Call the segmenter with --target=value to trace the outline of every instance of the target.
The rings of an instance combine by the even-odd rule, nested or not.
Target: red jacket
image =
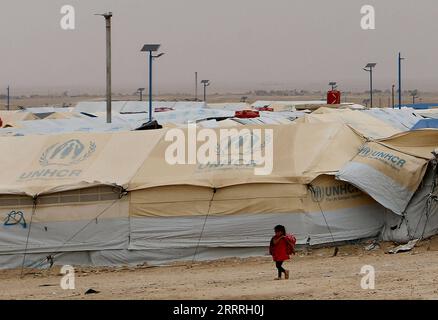
[[[277,237],[273,237],[271,240],[270,249],[270,253],[272,256],[274,261],[285,261],[290,259],[290,257],[287,253],[287,248],[286,239],[284,238],[282,239],[274,245],[274,240]]]

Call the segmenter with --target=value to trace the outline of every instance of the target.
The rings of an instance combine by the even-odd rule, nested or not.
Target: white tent
[[[239,163],[220,165],[181,164],[171,165],[165,159],[164,154],[171,143],[163,138],[170,129],[141,132],[78,133],[17,137],[0,137],[0,148],[9,156],[0,158],[3,173],[0,182],[0,212],[4,222],[0,227],[0,268],[20,267],[24,257],[26,267],[47,266],[47,255],[57,264],[112,265],[147,263],[154,264],[177,260],[210,259],[218,257],[260,255],[265,254],[273,226],[280,223],[296,235],[299,244],[324,244],[382,236],[386,239],[408,239],[422,232],[411,232],[412,222],[406,223],[407,233],[398,219],[413,217],[427,236],[437,232],[436,188],[432,172],[436,172],[435,158],[432,153],[438,146],[438,130],[421,130],[372,141],[350,125],[334,121],[313,123],[295,123],[291,125],[244,126],[245,129],[273,130],[272,140],[264,140],[263,149],[273,147],[273,171],[267,176],[254,175],[254,167]],[[394,229],[394,222],[399,222],[399,230]],[[238,132],[236,138],[240,141],[242,132]],[[374,177],[373,183],[368,182],[370,175]],[[419,211],[431,203],[426,211]]]

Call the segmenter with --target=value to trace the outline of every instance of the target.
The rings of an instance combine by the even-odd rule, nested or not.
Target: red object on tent
[[[341,102],[341,92],[336,90],[332,91],[328,91],[327,96],[327,104],[340,104]]]
[[[275,109],[266,106],[264,107],[260,107],[256,108],[256,110],[261,111],[273,112],[274,110]]]
[[[174,109],[169,107],[158,107],[160,108],[155,108],[155,112],[163,112],[174,111]]]
[[[259,111],[249,110],[245,110],[241,111],[236,111],[235,113],[235,117],[238,118],[256,118],[260,117],[260,115]]]
[[[3,123],[1,117],[0,120],[0,129],[3,125]]]

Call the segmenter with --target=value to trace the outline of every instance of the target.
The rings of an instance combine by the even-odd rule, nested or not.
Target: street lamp
[[[7,109],[9,112],[10,108],[10,86],[8,86],[7,89]]]
[[[210,80],[202,80],[201,83],[202,84],[204,85],[204,102],[206,102],[206,87],[210,86],[211,82],[210,84]]]
[[[152,122],[152,63],[154,58],[158,58],[165,54],[161,53],[155,56],[152,53],[158,51],[160,44],[145,44],[141,50],[141,52],[148,52],[149,54],[149,122]]]
[[[332,92],[333,91],[337,88],[337,82],[329,82],[329,86],[333,87],[332,88]]]
[[[415,99],[418,98],[418,90],[414,89],[416,90],[411,91],[411,95],[413,100],[413,104],[415,104]]]
[[[363,70],[370,73],[370,108],[373,108],[373,81],[372,77],[373,69],[374,68],[376,67],[376,63],[368,63]]]
[[[368,107],[368,103],[371,101],[368,99],[364,99],[363,102],[365,105],[367,109]]]
[[[111,19],[113,15],[112,12],[109,12],[104,14],[96,14],[105,18],[106,24],[106,70],[107,74],[106,87],[107,111],[107,123],[112,123],[111,115],[112,110],[111,102],[112,104],[111,81]]]
[[[140,94],[140,101],[143,101],[143,93],[145,90],[145,88],[140,88],[136,91]]]
[[[401,53],[399,53],[398,58],[398,69],[399,87],[398,99],[399,101],[399,109],[401,109],[402,99],[402,64],[402,60],[404,60],[406,59],[401,57]]]
[[[198,101],[198,72],[195,72],[195,101]]]

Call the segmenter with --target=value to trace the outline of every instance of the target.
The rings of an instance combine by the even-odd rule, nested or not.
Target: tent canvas
[[[98,133],[76,133],[59,135],[0,138],[0,146],[11,156],[0,158],[0,165],[5,169],[0,186],[0,212],[6,220],[13,211],[22,213],[25,220],[34,224],[27,242],[27,229],[20,223],[0,226],[0,268],[18,267],[22,261],[23,253],[27,251],[26,266],[43,265],[48,254],[55,254],[55,264],[68,262],[77,264],[108,265],[144,263],[154,264],[181,259],[185,260],[265,253],[272,227],[280,222],[297,235],[299,244],[318,244],[377,237],[390,222],[384,219],[390,209],[399,214],[402,208],[406,212],[421,204],[423,200],[413,201],[420,190],[419,186],[432,160],[431,152],[436,148],[438,138],[435,130],[414,131],[377,141],[367,141],[347,125],[335,121],[324,123],[297,123],[292,125],[260,126],[244,126],[236,128],[273,130],[273,172],[267,176],[256,176],[252,168],[246,168],[237,163],[228,166],[170,165],[163,157],[171,142],[164,139],[169,129],[140,132]],[[353,163],[366,163],[382,176],[386,174],[410,192],[408,202],[386,203],[366,184],[361,170],[354,172],[344,169]],[[382,148],[383,152],[393,152],[410,160],[403,167],[404,176],[391,175],[390,170],[374,159],[359,159],[359,153],[367,147]],[[394,191],[385,189],[380,191],[387,196]],[[433,232],[437,226],[429,225],[428,233]],[[335,180],[336,173],[341,181]]]

